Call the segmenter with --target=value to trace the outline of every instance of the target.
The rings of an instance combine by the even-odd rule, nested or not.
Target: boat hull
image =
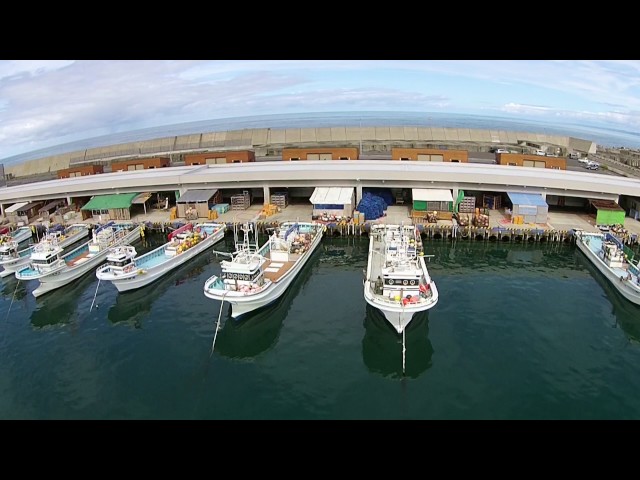
[[[32,239],[34,233],[27,227],[21,227],[10,235],[18,244],[23,244],[28,241]]]
[[[209,298],[231,304],[231,317],[236,320],[240,320],[243,316],[269,305],[277,300],[281,297],[316,250],[321,241],[324,231],[320,228],[315,235],[309,250],[302,255],[286,274],[277,283],[272,283],[264,290],[255,294],[243,294],[239,292],[231,292],[220,289],[207,288],[217,277],[211,277],[205,283],[205,287],[204,294]]]
[[[627,299],[635,304],[640,305],[640,287],[627,280],[621,280],[619,276],[607,266],[603,260],[598,256],[596,252],[587,245],[584,240],[589,237],[589,235],[577,234],[576,244],[578,248],[605,277],[619,293]]]
[[[432,282],[431,288],[434,301],[418,306],[403,306],[399,303],[394,305],[382,302],[376,298],[375,294],[371,293],[369,289],[365,292],[365,299],[367,303],[381,312],[392,327],[399,333],[406,329],[416,313],[423,312],[430,309],[436,305],[438,300],[438,293],[436,284]]]
[[[50,274],[38,278],[40,284],[32,293],[36,298],[46,293],[66,285],[94,269],[105,259],[109,252],[108,248],[99,252],[81,264],[73,267],[63,269]],[[140,237],[140,229],[135,227],[117,243],[119,244],[136,242]]]
[[[83,239],[88,237],[90,232],[89,228],[84,228],[71,235],[67,236],[64,240],[60,241],[59,244],[63,249]]]
[[[216,243],[224,238],[225,232],[223,228],[216,233],[207,237],[194,246],[174,257],[170,257],[164,262],[156,265],[150,268],[144,269],[144,273],[138,272],[134,276],[110,280],[119,292],[125,292],[143,287],[157,280],[163,276],[212,246]]]

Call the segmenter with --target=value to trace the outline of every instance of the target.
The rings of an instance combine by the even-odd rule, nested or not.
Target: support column
[[[456,187],[455,186],[452,190],[452,194],[454,203],[455,206],[455,203],[457,200],[459,193],[459,189]]]
[[[263,204],[266,205],[270,203],[270,187],[265,185],[266,186],[263,186],[264,197],[264,201]]]
[[[363,193],[363,188],[361,184],[358,184],[356,187],[356,206],[359,204],[362,199]]]
[[[546,201],[547,194],[546,192],[542,192],[541,195],[543,199],[544,200]]]
[[[4,209],[4,204],[1,204],[0,202],[0,213],[3,218],[5,216]]]

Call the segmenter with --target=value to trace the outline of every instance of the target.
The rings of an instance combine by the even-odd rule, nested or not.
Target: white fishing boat
[[[229,303],[231,307],[231,317],[237,319],[243,315],[270,304],[278,299],[285,291],[320,244],[325,228],[323,224],[312,222],[282,222],[260,248],[258,244],[258,236],[254,223],[244,223],[241,228],[244,236],[242,243],[238,240],[238,225],[233,226],[236,248],[231,260],[221,261],[222,275],[213,275],[204,282],[204,294],[209,298]],[[253,232],[254,241],[249,238]]]
[[[3,269],[0,273],[0,277],[5,277],[10,275],[14,275],[16,271],[25,267],[31,260],[31,256],[37,245],[30,245],[25,248],[20,248],[20,245],[14,240],[0,244],[0,265]],[[47,232],[40,240],[37,244],[42,244],[42,248],[47,248],[53,243],[64,249],[64,248],[77,242],[88,236],[90,231],[89,226],[85,224],[73,224],[62,230],[52,230]]]
[[[31,240],[33,236],[33,232],[30,226],[21,226],[15,230],[6,234],[0,235],[0,246],[6,243],[13,241],[17,242],[19,244],[23,244]]]
[[[402,333],[412,319],[415,313],[427,310],[435,306],[438,300],[438,292],[436,284],[430,276],[426,265],[420,233],[415,226],[376,224],[371,226],[367,269],[365,273],[364,286],[364,296],[367,303],[381,311],[398,333]]]
[[[66,227],[59,229],[51,228],[53,229],[48,230],[43,238],[55,238],[60,247],[65,248],[89,236],[91,230],[90,225],[78,223],[79,224],[72,224]]]
[[[30,265],[14,273],[19,280],[39,280],[40,284],[32,293],[36,297],[67,284],[78,278],[94,268],[104,260],[113,246],[132,243],[140,238],[140,228],[132,224],[120,224],[111,222],[93,231],[92,239],[69,252],[63,254],[63,249],[58,247],[32,253]]]
[[[616,237],[610,233],[595,233],[575,230],[576,244],[597,269],[601,272],[620,294],[633,303],[640,305],[640,271],[637,264],[631,263],[625,254],[623,243]]]
[[[168,235],[168,242],[157,248],[137,257],[135,249],[126,250],[122,247],[115,247],[107,257],[107,263],[96,270],[97,279],[109,281],[121,292],[136,289],[148,285],[186,262],[224,238],[226,225],[221,223],[187,223],[187,224]]]

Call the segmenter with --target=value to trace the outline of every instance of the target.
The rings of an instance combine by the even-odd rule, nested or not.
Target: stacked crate
[[[250,206],[250,197],[248,191],[244,191],[242,194],[236,195],[231,196],[231,210],[247,210]]]
[[[459,213],[474,213],[476,204],[476,198],[473,196],[465,196],[461,202],[459,204],[458,209]]]
[[[286,208],[288,204],[288,194],[286,193],[278,192],[280,193],[275,193],[271,195],[270,199],[270,203],[279,207],[282,209]]]
[[[483,208],[492,209],[490,210],[496,209],[496,210],[501,208],[501,196],[499,195],[489,195],[485,194],[483,197]]]

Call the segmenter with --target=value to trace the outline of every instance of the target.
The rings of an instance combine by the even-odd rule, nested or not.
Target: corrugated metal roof
[[[124,194],[101,195],[95,196],[86,204],[80,209],[84,210],[100,210],[115,209],[130,208],[132,201],[140,194],[136,193],[122,193]]]
[[[143,204],[153,195],[150,193],[140,193],[132,202],[132,204]]]
[[[200,203],[207,202],[217,193],[218,189],[196,189],[192,190],[187,190],[177,201],[177,203]]]
[[[15,212],[29,203],[30,202],[18,202],[20,203],[16,203],[9,207],[5,209],[5,212],[8,213],[13,213]]]
[[[41,205],[42,202],[30,202],[32,203],[27,203],[27,204],[17,209],[17,211],[27,211],[37,206]]]
[[[447,189],[423,189],[414,188],[412,191],[412,196],[413,200],[424,201],[448,201],[452,202],[453,198],[451,190]]]
[[[310,202],[313,204],[322,204],[343,205],[352,203],[354,192],[354,188],[344,187],[316,187],[310,198]]]
[[[65,201],[61,199],[57,199],[59,200],[54,200],[48,203],[39,209],[39,212],[44,212],[56,207],[63,205]]]
[[[600,210],[625,211],[620,205],[615,202],[611,200],[607,200],[589,199],[589,201],[596,209]]]
[[[508,195],[513,205],[514,204],[520,205],[543,206],[548,206],[541,194],[526,194],[522,193],[508,192]]]

